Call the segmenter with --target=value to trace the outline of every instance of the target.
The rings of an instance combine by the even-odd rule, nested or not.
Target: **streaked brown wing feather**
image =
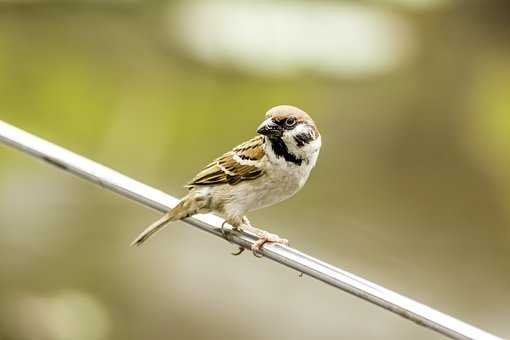
[[[252,161],[259,161],[265,156],[264,147],[264,138],[261,136],[257,136],[238,146],[231,151],[218,158],[207,166],[193,178],[193,180],[187,185],[188,189],[194,186],[229,184],[234,185],[246,180],[253,180],[263,175],[263,170],[252,164],[241,164],[233,157],[238,156],[241,160]]]

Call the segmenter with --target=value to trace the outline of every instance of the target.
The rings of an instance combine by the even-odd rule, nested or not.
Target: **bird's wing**
[[[264,146],[265,141],[263,136],[257,136],[242,144],[236,147],[231,151],[226,153],[208,165],[193,178],[193,179],[186,187],[191,188],[195,186],[228,184],[233,185],[237,184],[243,181],[255,179],[263,175],[264,171],[261,167],[261,160],[265,157]]]

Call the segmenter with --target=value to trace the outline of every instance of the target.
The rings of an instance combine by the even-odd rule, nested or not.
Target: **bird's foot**
[[[249,232],[253,234],[259,238],[251,247],[254,256],[258,257],[262,257],[261,248],[267,243],[277,243],[287,245],[289,240],[279,237],[278,235],[270,233],[260,229],[253,227],[247,218],[243,216],[243,224],[238,226],[232,223],[229,224],[233,225],[232,230]],[[228,241],[229,239],[230,230],[225,228],[225,224],[229,222],[223,221],[221,228],[221,232]],[[236,256],[241,254],[245,249],[240,246],[237,252],[231,253],[231,254]]]
[[[254,256],[259,257],[263,256],[260,254],[261,247],[267,243],[277,243],[281,244],[286,245],[289,243],[287,239],[281,238],[277,235],[263,231],[261,233],[257,235],[259,238],[251,247],[252,253],[253,251]]]
[[[222,234],[225,239],[229,240],[229,238],[231,230],[225,229],[225,224],[229,223],[226,221],[224,221],[221,226],[220,230]],[[244,252],[245,249],[243,247],[239,246],[238,250],[235,252],[230,253],[235,256],[237,256]],[[241,230],[237,227],[232,227],[232,230]]]

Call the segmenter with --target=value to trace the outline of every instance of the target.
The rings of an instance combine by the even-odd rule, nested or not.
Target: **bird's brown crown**
[[[284,119],[290,116],[295,117],[298,122],[313,122],[310,116],[304,111],[294,106],[288,105],[280,105],[272,108],[268,110],[266,114],[266,118],[271,118],[277,120]]]

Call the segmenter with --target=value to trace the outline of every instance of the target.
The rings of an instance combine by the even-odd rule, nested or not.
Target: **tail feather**
[[[170,211],[164,215],[158,220],[145,229],[131,244],[131,246],[140,246],[147,240],[156,233],[164,228],[166,224],[172,220],[172,212]]]
[[[185,197],[180,203],[167,213],[158,220],[145,229],[131,244],[131,246],[141,246],[145,241],[164,228],[166,224],[172,221],[176,221],[191,216],[195,214],[204,206],[205,202],[204,200],[200,199]]]

